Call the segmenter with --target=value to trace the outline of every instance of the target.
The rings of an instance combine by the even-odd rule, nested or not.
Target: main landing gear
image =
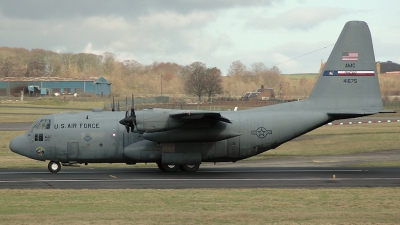
[[[180,168],[182,171],[191,172],[196,172],[199,168],[200,165],[199,164],[195,164],[193,165],[181,165]]]
[[[167,164],[157,163],[158,167],[161,171],[168,172],[175,172],[179,170],[179,169],[183,171],[190,172],[196,172],[199,168],[200,165],[199,164],[189,165],[171,165]]]
[[[52,161],[50,161],[48,165],[48,170],[52,173],[56,173],[60,171],[61,167],[61,166],[60,162]]]

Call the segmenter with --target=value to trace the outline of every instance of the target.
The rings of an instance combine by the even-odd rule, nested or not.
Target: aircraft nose
[[[28,154],[29,148],[29,142],[28,138],[24,135],[20,135],[12,139],[9,146],[10,150],[14,152],[15,153],[25,156],[29,155]]]

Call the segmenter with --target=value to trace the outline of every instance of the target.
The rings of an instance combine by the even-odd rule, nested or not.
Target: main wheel
[[[179,170],[179,165],[171,165],[159,163],[157,163],[158,166],[160,170],[167,172],[177,172],[175,171]]]
[[[196,172],[199,168],[200,165],[199,164],[195,164],[193,165],[181,165],[180,168],[182,171],[191,172]]]
[[[48,169],[51,173],[55,173],[59,172],[61,168],[61,164],[58,162],[54,161],[50,161],[48,165]]]
[[[158,168],[162,171],[165,171],[164,168],[161,163],[157,163]]]

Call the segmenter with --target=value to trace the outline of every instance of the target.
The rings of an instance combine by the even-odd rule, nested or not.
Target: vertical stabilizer
[[[383,109],[380,91],[372,42],[370,31],[366,22],[360,21],[351,21],[346,23],[333,49],[308,100],[314,102],[316,107],[320,109],[329,110],[333,112],[350,112],[370,114],[379,112]]]

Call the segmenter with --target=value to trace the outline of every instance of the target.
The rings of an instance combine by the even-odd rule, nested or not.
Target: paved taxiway
[[[208,166],[200,169],[195,173],[180,172],[172,173],[164,173],[155,168],[142,168],[98,169],[76,168],[65,168],[57,174],[53,174],[44,169],[4,170],[0,170],[0,188],[20,189],[25,188],[66,189],[123,189],[127,188],[140,189],[156,188],[161,189],[206,188],[316,188],[339,187],[400,187],[400,168],[359,168],[351,167],[347,168],[327,167],[304,167],[288,168],[266,167],[227,167],[219,168],[216,166]]]
[[[0,131],[24,131],[28,130],[34,121],[30,122],[20,122],[4,123],[0,123]]]

